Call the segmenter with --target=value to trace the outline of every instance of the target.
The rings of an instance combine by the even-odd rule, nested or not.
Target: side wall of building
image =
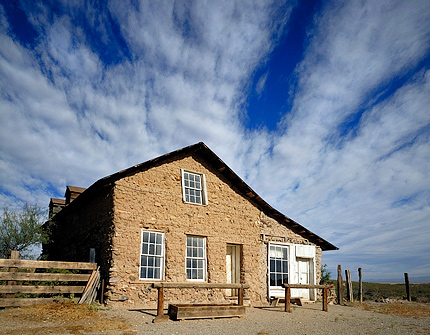
[[[96,262],[100,265],[103,277],[107,278],[109,269],[111,266],[111,250],[113,230],[113,195],[111,187],[104,187],[94,196],[78,198],[64,208],[45,225],[51,235],[50,243],[43,245],[43,253],[48,260],[69,261],[81,261],[88,262],[89,258],[90,248],[94,248],[96,252]]]
[[[293,241],[300,244],[309,244],[305,239],[265,215],[253,204],[236,191],[234,187],[220,174],[197,156],[184,156],[116,181],[113,194],[115,232],[112,238],[112,261],[109,275],[108,298],[110,302],[120,301],[127,297],[127,302],[120,304],[154,305],[157,293],[150,286],[151,281],[139,280],[139,273],[142,230],[162,232],[165,237],[165,281],[174,282],[186,282],[185,258],[187,235],[205,236],[207,244],[207,282],[222,283],[227,282],[226,267],[226,254],[227,244],[239,245],[241,249],[241,266],[240,273],[241,281],[251,285],[246,295],[253,305],[267,303],[268,282],[267,275],[267,241],[263,241],[262,234],[273,236],[283,236],[288,245]],[[181,169],[206,175],[208,205],[199,205],[184,203],[182,199]],[[168,289],[166,295],[167,301],[200,303],[225,300],[225,290],[181,290]],[[317,247],[317,269],[319,269],[321,249]]]

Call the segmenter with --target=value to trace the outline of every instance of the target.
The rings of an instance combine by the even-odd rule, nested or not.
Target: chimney
[[[49,219],[50,219],[62,209],[65,205],[65,199],[52,198],[50,199],[49,208]]]
[[[67,186],[65,196],[66,199],[65,202],[66,205],[70,204],[73,200],[77,198],[80,194],[86,190],[85,188],[73,186]]]

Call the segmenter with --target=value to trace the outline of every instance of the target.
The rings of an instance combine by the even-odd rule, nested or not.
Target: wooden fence
[[[11,259],[0,259],[0,307],[11,307],[20,306],[57,301],[59,295],[81,295],[80,303],[82,303],[94,301],[97,289],[100,285],[100,274],[96,263],[74,262],[42,261]],[[60,273],[54,272],[60,269]],[[63,271],[65,270],[74,270],[72,271]]]

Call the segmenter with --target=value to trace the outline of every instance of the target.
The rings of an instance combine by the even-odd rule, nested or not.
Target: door
[[[240,261],[240,256],[241,250],[240,245],[228,244],[227,243],[226,260],[226,267],[227,283],[240,283],[240,270],[241,266]],[[227,296],[237,296],[237,289],[227,289]]]
[[[310,283],[310,260],[308,259],[301,258],[297,258],[298,268],[298,283],[300,284],[304,284],[309,285]],[[304,299],[302,300],[310,300],[310,290],[308,289],[301,289],[297,291],[300,291],[299,295]]]

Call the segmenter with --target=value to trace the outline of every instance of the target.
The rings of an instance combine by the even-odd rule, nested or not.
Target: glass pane
[[[199,248],[198,250],[197,248],[197,257],[202,258],[203,258],[203,248]]]
[[[148,266],[152,267],[154,264],[154,257],[148,257]]]
[[[271,273],[270,276],[270,286],[276,286],[275,274]]]
[[[195,198],[195,202],[198,204],[201,204],[201,200],[200,196],[196,196]]]
[[[185,187],[189,187],[189,181],[186,179],[184,179],[184,183]]]
[[[156,268],[154,271],[154,278],[157,279],[161,279],[161,273],[159,268]]]
[[[149,233],[147,232],[143,232],[143,242],[148,242],[149,238]]]
[[[151,243],[155,243],[155,233],[150,233],[150,238],[149,242]]]
[[[162,234],[157,234],[156,237],[156,243],[161,245],[162,243]]]
[[[189,269],[191,268],[191,259],[187,259],[186,262],[186,268]]]
[[[287,250],[287,248],[282,248],[282,258],[286,260],[288,259]]]
[[[148,268],[148,274],[147,278],[154,278],[154,269],[152,268]]]
[[[282,272],[281,263],[281,261],[280,260],[276,260],[276,272]]]
[[[283,275],[280,274],[276,275],[277,281],[277,285],[275,286],[282,286],[282,276]]]
[[[149,253],[150,255],[154,255],[155,251],[155,246],[152,244],[150,244],[149,247]]]
[[[197,202],[195,200],[195,197],[194,196],[190,196],[189,201],[189,202],[193,203]]]
[[[203,269],[199,269],[198,271],[197,269],[197,279],[201,279],[205,278],[203,276]]]
[[[204,239],[202,238],[198,238],[197,241],[198,241],[197,246],[199,247],[203,247],[204,245]]]
[[[187,247],[187,257],[192,257],[192,248],[191,247]]]
[[[191,246],[192,244],[192,237],[187,237],[187,246]]]
[[[197,270],[196,269],[192,269],[191,272],[191,278],[193,279],[197,279]]]
[[[284,274],[283,277],[283,283],[288,283],[288,274]]]
[[[159,268],[161,265],[161,258],[157,258],[159,257],[155,258],[155,262],[154,266],[157,268]]]
[[[159,255],[161,256],[162,252],[162,246],[160,245],[156,245],[156,253],[154,254]]]
[[[148,248],[149,248],[147,243],[144,243],[142,246],[142,254],[148,254]]]
[[[188,268],[186,272],[187,276],[187,279],[192,279],[191,276],[191,270],[189,269]]]
[[[141,278],[147,278],[147,272],[145,267],[142,267],[141,270]]]
[[[193,269],[197,268],[197,260],[193,259],[192,262],[192,267]]]
[[[281,262],[283,263],[283,267],[282,272],[287,273],[288,273],[288,262],[286,261]]]
[[[194,181],[190,181],[190,186],[191,188],[195,188],[195,184]]]
[[[147,264],[147,257],[146,256],[142,256],[141,259],[141,266],[146,266]]]
[[[192,243],[193,247],[197,247],[198,245],[198,238],[193,238],[193,243],[192,241],[193,245]]]
[[[270,272],[274,272],[276,271],[275,268],[275,260],[271,259],[270,260]]]
[[[204,261],[202,260],[197,260],[197,268],[202,269],[203,269],[203,267]]]

